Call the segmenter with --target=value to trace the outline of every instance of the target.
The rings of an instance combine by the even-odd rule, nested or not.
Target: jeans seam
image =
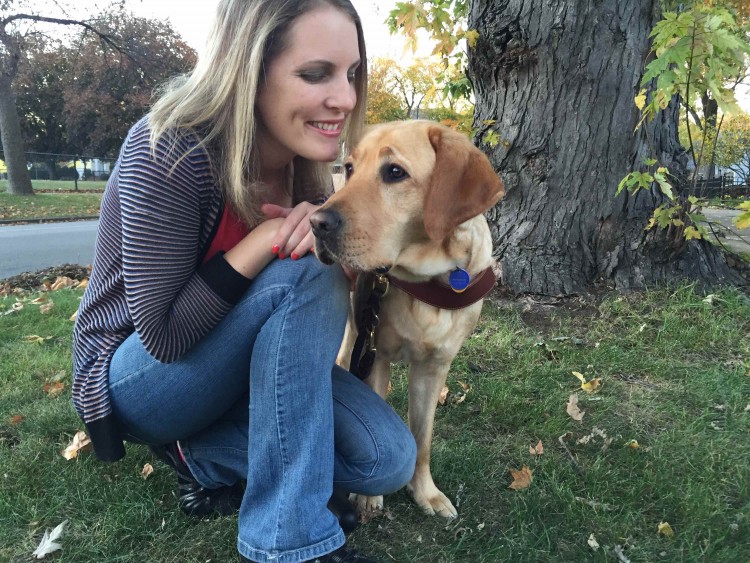
[[[338,483],[354,483],[367,480],[373,477],[377,472],[382,462],[382,457],[381,446],[377,440],[369,422],[345,403],[335,398],[333,400],[353,414],[355,418],[361,421],[363,425],[367,430],[374,445],[377,456],[375,463],[372,466],[372,468],[368,475],[357,479],[341,480],[335,481]]]

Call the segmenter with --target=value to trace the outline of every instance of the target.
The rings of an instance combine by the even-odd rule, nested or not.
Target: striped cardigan
[[[113,415],[108,392],[108,371],[113,354],[128,336],[136,331],[145,348],[155,359],[166,363],[176,361],[221,320],[244,293],[251,282],[230,267],[220,254],[201,265],[202,256],[208,248],[223,211],[222,198],[207,150],[198,147],[195,134],[182,132],[161,140],[153,152],[149,140],[150,131],[147,118],[143,118],[129,131],[103,197],[93,270],[79,309],[73,336],[73,404],[86,425],[99,459],[114,461],[124,456],[124,448],[117,423]],[[188,155],[171,170],[181,154]]]

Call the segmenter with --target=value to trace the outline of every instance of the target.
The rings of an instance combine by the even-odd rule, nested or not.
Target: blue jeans
[[[126,435],[150,445],[179,441],[191,473],[203,487],[214,488],[248,480],[239,515],[238,551],[247,558],[261,562],[295,563],[329,553],[344,544],[345,539],[336,517],[326,508],[334,484],[352,492],[369,495],[390,494],[405,485],[413,475],[416,456],[415,442],[404,422],[381,398],[350,373],[333,365],[346,323],[348,303],[348,282],[339,267],[326,267],[310,255],[297,261],[275,259],[254,281],[242,299],[218,325],[179,360],[167,365],[152,358],[134,333],[116,351],[110,368],[109,381],[112,405]]]

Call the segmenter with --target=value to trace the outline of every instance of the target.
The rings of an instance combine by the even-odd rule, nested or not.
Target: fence
[[[750,186],[746,183],[735,183],[734,174],[726,174],[719,177],[707,180],[699,178],[694,188],[690,186],[689,194],[702,198],[709,198],[718,197],[722,199],[729,197],[731,198],[750,197]]]
[[[27,167],[32,180],[66,180],[70,181],[89,180],[108,180],[116,159],[103,157],[52,153],[26,152]],[[7,169],[5,164],[3,151],[0,149],[0,178],[7,179]]]

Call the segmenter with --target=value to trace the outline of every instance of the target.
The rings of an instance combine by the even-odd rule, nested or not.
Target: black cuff
[[[225,259],[223,252],[219,252],[198,269],[198,274],[215,293],[225,301],[233,305],[237,303],[252,283],[252,280],[248,279],[231,267]]]
[[[86,424],[87,429],[93,445],[96,456],[100,460],[108,462],[115,462],[125,456],[125,450],[123,442],[121,438],[120,431],[114,416],[110,414],[102,418]]]

